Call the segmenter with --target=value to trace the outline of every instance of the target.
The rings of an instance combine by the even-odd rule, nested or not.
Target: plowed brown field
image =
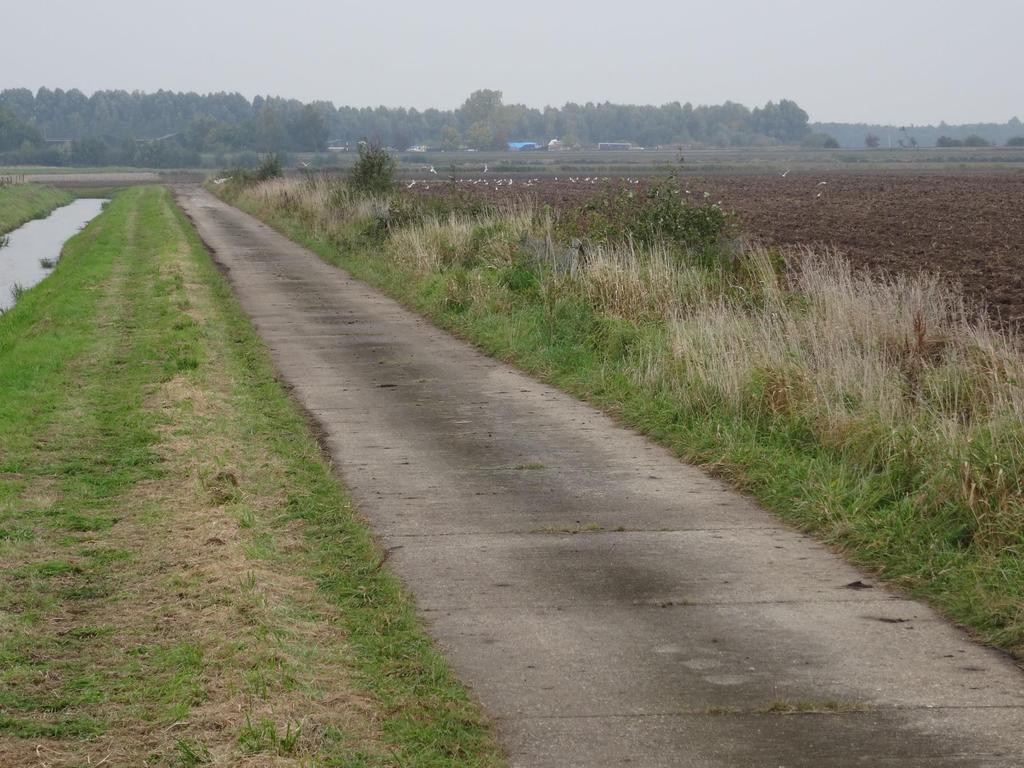
[[[902,271],[934,270],[962,283],[969,294],[984,302],[1007,323],[1024,325],[1024,172],[906,173],[824,173],[807,173],[683,176],[683,184],[693,197],[711,199],[737,215],[746,234],[773,245],[827,245],[836,247],[858,265]],[[625,181],[544,179],[531,182],[522,179],[498,187],[492,177],[487,184],[457,183],[454,188],[465,194],[494,201],[527,195],[557,207],[577,204]],[[417,185],[411,190],[423,194],[452,194],[452,184],[435,182]]]

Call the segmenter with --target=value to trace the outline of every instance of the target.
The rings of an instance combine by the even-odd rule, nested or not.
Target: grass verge
[[[105,212],[69,243],[57,268],[0,322],[0,587],[0,763],[6,766],[152,765],[489,766],[503,762],[483,719],[420,628],[405,596],[327,465],[301,416],[275,379],[267,355],[194,232],[162,188],[137,188],[118,193]]]
[[[0,186],[0,235],[8,233],[30,220],[44,217],[56,208],[72,201],[73,196],[65,191],[50,187],[32,184],[20,184],[16,185]]]
[[[600,407],[752,494],[788,521],[836,546],[858,563],[931,603],[993,643],[1019,654],[1024,650],[1024,360],[1018,340],[992,327],[967,307],[957,290],[932,277],[887,279],[853,272],[839,257],[827,254],[782,254],[755,248],[678,249],[650,242],[614,242],[609,235],[622,224],[619,201],[552,222],[551,211],[462,209],[423,212],[401,199],[360,197],[335,182],[312,179],[217,190],[294,239],[499,357]],[[698,209],[671,220],[677,209],[663,199],[637,213],[660,225],[667,219],[685,233],[702,222]],[[586,236],[596,219],[604,242],[597,247],[559,240],[559,231]]]

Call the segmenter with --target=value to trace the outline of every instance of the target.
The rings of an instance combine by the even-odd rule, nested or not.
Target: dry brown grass
[[[588,301],[601,312],[636,322],[656,321],[682,312],[687,301],[692,301],[695,292],[699,294],[705,290],[706,277],[700,269],[682,267],[662,245],[649,249],[639,248],[631,242],[594,247],[587,252],[586,258],[577,262],[570,274],[575,290],[587,297]]]
[[[281,178],[274,179],[246,189],[244,194],[253,204],[266,210],[283,210],[294,214],[309,228],[312,234],[330,237],[351,221],[376,217],[388,209],[387,199],[356,195],[350,192],[346,186],[334,183],[321,176],[310,176],[302,180]]]
[[[1024,423],[1024,356],[1018,339],[986,321],[986,315],[967,307],[960,289],[934,276],[884,278],[856,271],[838,254],[793,253],[781,274],[768,267],[773,254],[756,248],[744,257],[755,266],[743,291],[727,293],[693,305],[671,321],[671,352],[653,363],[663,371],[679,371],[679,384],[704,393],[708,406],[724,404],[738,415],[756,418],[761,414],[779,415],[811,425],[821,440],[869,471],[896,463],[919,466],[923,493],[935,504],[953,503],[972,511],[979,526],[978,542],[986,541],[996,550],[1013,544],[1024,520],[1020,467],[1024,465],[1021,431]]]

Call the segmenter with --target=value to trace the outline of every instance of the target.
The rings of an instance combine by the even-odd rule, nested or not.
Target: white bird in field
[[[302,167],[306,168],[310,167],[310,162],[300,161],[300,163],[302,166]]]
[[[826,185],[829,183],[826,181],[821,181],[815,186],[821,186]]]
[[[488,165],[485,163],[483,170],[483,172],[485,175],[488,171]]]
[[[220,178],[213,180],[213,183],[219,185],[224,183],[228,181],[228,178],[224,177],[225,178]]]
[[[406,188],[410,189],[417,184],[417,180],[413,180],[408,184]]]
[[[433,165],[430,165],[429,170],[430,173],[436,175],[437,173]]]
[[[788,169],[786,171],[781,174],[782,178],[785,178],[789,175],[787,174],[791,171]]]
[[[818,192],[816,196],[816,198],[821,198],[823,194],[822,192]]]

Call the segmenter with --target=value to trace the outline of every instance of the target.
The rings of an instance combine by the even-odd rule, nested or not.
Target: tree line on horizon
[[[10,88],[0,92],[0,107],[19,127],[0,134],[0,152],[23,154],[27,161],[55,152],[47,143],[74,142],[81,159],[92,162],[148,152],[132,145],[160,141],[180,151],[163,150],[167,155],[243,152],[320,152],[330,144],[352,144],[365,138],[399,150],[420,144],[442,149],[503,149],[511,139],[545,142],[555,137],[570,145],[593,145],[603,141],[628,141],[640,146],[674,145],[747,146],[797,143],[809,134],[807,112],[787,99],[751,109],[735,102],[702,106],[675,102],[659,106],[589,103],[539,109],[504,102],[500,90],[477,90],[456,110],[334,106],[328,102],[304,103],[294,99],[258,96],[250,101],[239,93],[198,93],[99,91],[88,97],[79,90]]]
[[[935,147],[948,147],[1018,146],[1017,141],[1024,133],[1024,124],[1016,116],[1003,123],[975,123],[952,125],[942,122],[936,125],[917,126],[913,125],[902,126],[859,123],[813,123],[813,130],[833,136],[841,147],[902,148]]]
[[[658,106],[603,103],[574,104],[540,109],[504,102],[500,90],[477,90],[454,110],[338,106],[321,100],[309,103],[278,97],[258,96],[251,100],[238,93],[192,93],[103,90],[87,96],[79,90],[10,88],[0,91],[0,162],[20,163],[94,165],[113,164],[171,167],[221,163],[226,157],[244,153],[323,152],[331,143],[352,145],[364,138],[401,151],[416,144],[442,149],[502,149],[512,140],[545,142],[556,137],[567,145],[591,146],[604,141],[622,141],[645,147],[672,146],[742,147],[802,144],[806,146],[863,146],[865,132],[885,132],[885,127],[842,124],[810,124],[807,113],[795,102],[785,99],[752,108],[733,102],[698,106],[676,102]],[[914,129],[922,146],[937,142],[925,129]],[[956,131],[945,126],[945,133],[956,137]],[[973,126],[963,134],[978,133]]]

